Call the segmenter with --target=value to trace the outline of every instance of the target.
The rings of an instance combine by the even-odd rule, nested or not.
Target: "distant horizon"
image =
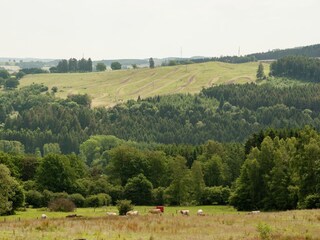
[[[204,56],[213,57],[238,55],[240,47],[240,55],[245,55],[250,53],[265,52],[269,50],[290,48],[311,45],[320,41],[320,32],[315,30],[316,23],[320,23],[320,1],[316,0],[268,0],[264,1],[246,0],[235,1],[231,0],[199,0],[195,1],[173,0],[157,0],[153,1],[145,0],[134,1],[130,0],[67,0],[63,1],[43,0],[0,0],[1,8],[2,36],[0,44],[0,55],[9,58],[25,58],[58,59],[90,57],[95,60],[114,59],[127,59],[166,58],[172,56],[187,58],[194,56]]]
[[[134,58],[136,57],[130,58],[111,58],[95,59],[89,56],[88,57],[84,56],[85,59],[91,58],[93,62],[94,61],[98,61],[119,60],[145,60],[150,58],[151,57],[155,59],[160,59],[162,60],[168,58],[174,58],[178,59],[182,57],[177,56],[157,57],[153,57],[153,56],[142,58]],[[0,56],[0,59],[19,60],[27,60],[25,59],[32,60],[53,61],[57,60],[74,58],[74,56],[72,56],[65,58],[56,58],[36,57],[14,57]],[[270,51],[283,50],[287,49],[302,48],[308,46],[312,46],[320,44],[320,43],[315,43],[313,44],[300,46],[288,47],[281,49],[280,48],[270,49],[266,51],[254,52],[249,53],[245,54],[241,54],[240,56],[244,56],[252,54],[269,52]],[[197,58],[195,57],[204,58],[220,57],[227,56],[239,56],[235,54],[236,55],[230,55],[210,56],[202,56],[198,55],[187,57],[183,57],[181,58],[184,59]],[[82,57],[78,58],[76,59],[81,59]]]

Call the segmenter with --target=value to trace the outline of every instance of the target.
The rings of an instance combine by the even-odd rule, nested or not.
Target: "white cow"
[[[160,209],[159,209],[153,208],[155,209],[151,209],[150,208],[149,213],[153,214],[157,214],[161,215],[162,213]]]
[[[106,212],[107,216],[117,216],[117,213],[113,212],[107,212],[107,214]]]
[[[248,213],[249,215],[254,214],[259,214],[261,212],[259,211],[252,211]]]
[[[128,216],[137,216],[140,214],[138,213],[140,212],[136,211],[131,210],[133,211],[129,211],[125,214]]]
[[[189,210],[180,210],[180,212],[182,215],[189,216]]]
[[[205,215],[202,209],[200,209],[197,211],[197,215],[200,216],[204,216]]]

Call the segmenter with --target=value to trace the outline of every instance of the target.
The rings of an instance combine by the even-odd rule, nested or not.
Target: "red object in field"
[[[156,209],[160,209],[160,210],[163,214],[164,210],[164,206],[156,206]]]

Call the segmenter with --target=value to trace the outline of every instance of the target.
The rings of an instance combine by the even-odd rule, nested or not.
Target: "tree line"
[[[309,57],[316,58],[320,57],[320,44],[315,44],[317,45],[313,45],[307,46],[294,48],[279,50],[281,49],[277,49],[262,53],[256,53],[247,55],[247,57],[252,57],[256,59],[257,60],[265,60],[278,59],[289,56],[305,56]]]
[[[230,203],[239,210],[250,210],[254,209],[275,210],[284,210],[300,208],[320,208],[320,162],[319,158],[320,148],[319,133],[309,127],[297,132],[296,137],[282,138],[278,136],[272,137],[268,136],[263,139],[260,146],[252,148],[241,168],[241,172],[239,178],[235,181],[234,190],[230,198]]]
[[[93,135],[113,135],[126,140],[130,139],[138,142],[172,144],[188,144],[197,145],[202,144],[209,140],[215,140],[221,142],[244,142],[253,134],[267,128],[282,129],[297,129],[307,125],[314,126],[316,130],[320,130],[320,104],[319,100],[320,88],[317,84],[302,86],[296,86],[280,88],[267,84],[260,85],[253,84],[235,85],[217,86],[203,90],[200,94],[192,95],[179,94],[167,96],[160,96],[144,99],[132,100],[109,109],[101,108],[90,109],[92,99],[87,95],[71,95],[64,99],[59,99],[43,85],[33,85],[9,92],[0,93],[0,139],[21,142],[24,146],[26,153],[43,152],[43,144],[58,143],[62,154],[74,153],[79,154],[81,144]]]
[[[141,144],[134,142],[121,140],[113,136],[100,135],[91,137],[80,146],[80,154],[63,155],[59,153],[58,144],[47,144],[43,157],[41,153],[32,155],[16,152],[17,149],[11,148],[11,153],[0,152],[0,166],[1,170],[0,181],[1,185],[6,184],[7,188],[0,189],[0,214],[11,214],[19,207],[24,205],[36,207],[46,207],[52,201],[58,198],[71,199],[79,207],[87,206],[96,207],[95,200],[103,204],[112,204],[121,199],[130,199],[134,204],[141,205],[163,204],[174,205],[207,204],[227,204],[231,192],[230,187],[232,183],[239,174],[240,167],[244,159],[244,153],[240,144],[223,144],[212,141],[200,146],[182,145],[167,145]]]
[[[311,58],[302,56],[289,56],[280,59],[274,62],[270,66],[270,75],[277,77],[286,77],[290,78],[297,79],[308,82],[320,82],[320,60],[315,58]]]
[[[92,62],[91,58],[86,59],[82,58],[83,59],[78,60],[75,58],[70,58],[69,60],[65,59],[63,59],[60,61],[59,61],[57,66],[55,67],[51,67],[50,70],[51,73],[58,73],[77,72],[92,72],[93,68],[92,66]]]
[[[320,202],[320,166],[318,157],[320,153],[320,134],[309,126],[297,131],[293,135],[272,129],[259,133],[260,138],[253,137],[246,146],[250,145],[249,152],[245,155],[245,145],[237,143],[225,144],[214,141],[209,141],[201,145],[186,145],[148,144],[122,140],[113,136],[99,135],[91,137],[81,144],[79,155],[73,154],[63,155],[59,153],[59,144],[47,144],[44,154],[24,154],[15,151],[20,148],[18,143],[13,144],[17,149],[11,148],[13,152],[9,153],[0,152],[0,182],[2,187],[0,191],[0,215],[11,214],[18,208],[22,206],[45,207],[53,201],[59,199],[69,199],[78,207],[96,207],[104,205],[114,204],[121,199],[128,199],[137,205],[195,205],[230,204],[240,210],[282,210],[302,208],[320,208]]]

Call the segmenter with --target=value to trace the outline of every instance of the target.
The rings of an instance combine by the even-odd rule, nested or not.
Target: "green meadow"
[[[89,94],[92,98],[92,106],[102,106],[111,107],[118,103],[131,99],[144,98],[158,95],[162,95],[178,93],[196,93],[200,92],[202,88],[222,84],[240,83],[255,82],[257,69],[259,63],[255,62],[240,64],[232,64],[217,62],[209,62],[198,64],[183,65],[168,67],[159,67],[152,69],[147,68],[100,72],[83,73],[46,74],[28,75],[20,80],[20,87],[36,83],[42,83],[51,89],[54,86],[58,87],[57,97],[65,98],[71,94]],[[267,73],[269,65],[265,64],[265,72]]]
[[[272,240],[300,240],[305,239],[316,240],[320,239],[320,210],[301,210],[278,212],[263,212],[256,214],[250,214],[246,212],[237,212],[233,208],[225,206],[171,207],[165,207],[165,213],[161,216],[148,214],[149,207],[140,206],[134,208],[140,212],[140,215],[131,217],[123,216],[107,216],[106,211],[116,211],[116,207],[107,207],[94,209],[90,208],[77,209],[75,213],[83,216],[76,218],[65,218],[65,216],[73,213],[49,212],[44,209],[29,209],[24,212],[17,212],[17,215],[5,217],[0,217],[0,240],[19,239],[32,240],[36,239],[53,240],[67,239],[104,240],[154,240],[158,239],[163,240],[167,239],[170,240],[210,240],[236,240],[240,239],[253,240]],[[190,209],[190,216],[182,216],[177,212],[182,209]],[[205,216],[197,216],[196,211],[200,208],[204,210]],[[48,219],[40,219],[43,213],[47,214]]]

